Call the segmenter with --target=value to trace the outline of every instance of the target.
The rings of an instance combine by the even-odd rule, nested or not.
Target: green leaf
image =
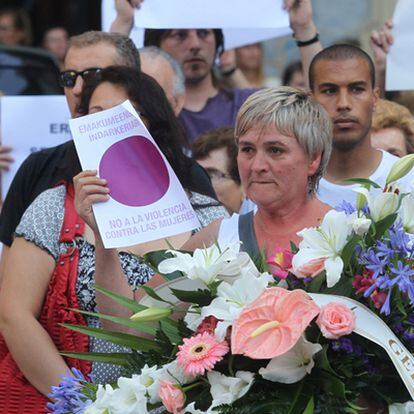
[[[100,292],[101,293],[110,298],[116,302],[124,306],[134,312],[134,313],[147,309],[147,306],[141,305],[132,299],[127,298],[123,296],[110,291],[106,289],[101,287],[95,286],[96,291]]]
[[[199,289],[196,291],[189,291],[181,290],[170,288],[172,292],[180,301],[190,303],[194,303],[200,306],[207,306],[211,303],[212,299],[213,299],[209,290],[203,290]]]
[[[353,293],[352,281],[351,277],[345,276],[347,275],[342,274],[340,280],[333,286],[324,290],[323,293],[341,295],[339,296],[351,297],[352,291]]]
[[[67,357],[96,362],[108,363],[111,364],[124,366],[128,364],[127,359],[130,354],[128,353],[102,353],[92,352],[78,353],[64,352],[60,352],[60,354]]]
[[[139,287],[142,289],[146,292],[147,295],[156,300],[162,302],[172,305],[174,305],[174,304],[164,299],[155,292],[151,287],[143,285],[143,286]]]
[[[303,414],[305,407],[307,407],[309,399],[313,396],[313,391],[312,387],[307,384],[305,386],[305,380],[302,380],[298,387],[288,413],[289,414]]]
[[[320,370],[316,376],[315,376],[321,383],[322,388],[327,392],[332,394],[341,399],[346,400],[346,389],[344,383],[334,375],[326,371]]]
[[[75,325],[69,324],[60,324],[67,328],[87,335],[105,340],[129,348],[137,350],[146,351],[153,349],[159,348],[155,342],[151,340],[144,338],[128,334],[117,332],[104,330],[99,328],[94,328]]]
[[[161,329],[165,334],[173,345],[177,345],[182,343],[182,338],[179,332],[178,324],[175,326],[172,324],[167,320],[161,320],[159,324]]]
[[[307,290],[311,293],[320,293],[321,288],[326,279],[326,273],[324,270],[323,272],[314,278],[310,283]]]
[[[129,319],[130,318],[117,317],[109,315],[91,312],[81,310],[72,308],[72,310],[85,315],[97,317],[100,319],[104,319],[125,326],[132,328],[140,332],[143,332],[151,335],[155,335],[156,330],[156,326],[150,326],[142,322],[136,322]]]
[[[346,183],[357,184],[373,186],[374,188],[381,189],[382,187],[375,182],[369,179],[365,178],[353,178],[349,179],[345,179],[340,181]]]
[[[150,252],[144,255],[143,258],[146,264],[153,269],[156,273],[160,273],[158,270],[158,265],[165,259],[174,257],[172,254],[167,252],[167,250],[160,250],[158,251]],[[183,272],[177,271],[169,274],[163,274],[167,280],[173,280],[184,276]],[[179,250],[183,253],[187,253],[185,251]],[[187,252],[191,254],[191,252]]]
[[[342,251],[341,257],[344,263],[344,268],[345,270],[348,266],[353,255],[355,251],[355,248],[360,240],[360,236],[353,236],[347,243]]]
[[[376,223],[375,238],[378,239],[382,236],[385,232],[395,221],[397,217],[397,214],[393,214],[388,216]]]
[[[290,241],[290,249],[293,254],[296,254],[299,250],[299,249],[295,244],[294,242]]]
[[[314,410],[314,401],[313,394],[311,398],[310,398],[308,403],[304,411],[303,410],[303,414],[313,414]]]

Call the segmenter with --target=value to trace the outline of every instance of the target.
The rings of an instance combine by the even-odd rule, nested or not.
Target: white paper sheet
[[[261,0],[254,2],[234,0],[206,2],[196,1],[200,8],[196,9],[191,2],[191,11],[188,13],[188,0],[170,0],[162,2],[164,8],[159,16],[155,14],[162,0],[146,0],[143,4],[141,9],[136,11],[135,24],[130,35],[139,49],[143,44],[143,27],[152,27],[145,24],[149,13],[148,9],[155,8],[151,13],[151,20],[158,16],[158,24],[154,27],[167,28],[204,28],[223,28],[226,50],[290,34],[291,30],[289,26],[288,14],[282,10],[282,0]],[[116,16],[114,0],[102,0],[102,30],[109,31],[110,26]],[[232,12],[230,18],[224,20],[221,11],[223,7]],[[178,8],[185,8],[184,17],[179,15]],[[211,12],[217,6],[213,3],[219,4],[220,13]],[[177,23],[182,22],[185,17],[187,24],[181,26]],[[208,16],[203,14],[205,9],[209,9]],[[200,26],[195,26],[196,21],[203,22]],[[248,8],[242,6],[249,2]],[[273,12],[269,12],[270,8]]]
[[[96,204],[92,207],[105,248],[111,248],[130,246],[190,231],[200,226],[198,220],[185,192],[171,167],[129,102],[125,101],[122,105],[97,113],[71,120],[70,126],[81,164],[83,169],[96,169],[99,175],[107,180],[111,198],[107,202]]]
[[[413,27],[414,15],[413,0],[399,0],[396,7],[393,19],[394,27],[393,31],[394,37],[394,42],[387,57],[386,82],[386,90],[414,90],[414,78],[413,74],[414,60],[413,48],[414,40],[414,25]]]
[[[68,122],[70,115],[64,95],[46,95],[42,96],[5,96],[0,98],[0,120],[2,144],[14,148],[11,154],[15,161],[12,163],[9,171],[2,173],[2,196],[4,198],[10,186],[11,182],[19,167],[29,154],[44,148],[53,147],[71,139]]]

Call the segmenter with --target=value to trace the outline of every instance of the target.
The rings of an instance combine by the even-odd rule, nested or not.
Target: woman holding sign
[[[18,227],[6,266],[0,292],[0,330],[7,346],[0,344],[0,413],[44,413],[48,395],[53,385],[57,385],[70,367],[76,367],[86,374],[92,374],[98,382],[111,382],[119,376],[119,368],[110,365],[86,362],[62,357],[59,352],[100,351],[101,346],[109,347],[101,340],[88,340],[85,336],[61,327],[60,323],[65,323],[97,327],[99,322],[93,315],[85,317],[70,309],[77,308],[90,312],[96,312],[95,283],[102,285],[99,277],[94,280],[95,266],[95,245],[99,251],[99,239],[94,240],[94,230],[84,223],[75,210],[72,177],[77,174],[77,185],[98,179],[91,172],[82,173],[74,147],[70,158],[62,167],[66,169],[67,183],[43,192],[26,211]],[[187,186],[187,163],[180,146],[180,128],[163,91],[153,79],[135,70],[122,67],[113,67],[103,70],[85,95],[83,106],[85,115],[90,110],[95,112],[123,102],[128,98],[142,115],[144,122],[180,180]],[[115,254],[120,261],[125,275],[124,280],[130,291],[134,290],[150,279],[153,273],[136,255],[152,250],[154,246],[134,246]],[[198,218],[203,226],[218,218],[226,215],[225,210],[215,200],[192,191],[188,187],[188,195]],[[190,235],[181,236],[176,240],[171,240],[174,246],[180,246]],[[139,190],[132,180],[130,192]]]

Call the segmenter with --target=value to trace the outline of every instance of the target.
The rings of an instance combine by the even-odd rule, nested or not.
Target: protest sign
[[[200,226],[187,196],[173,170],[140,119],[130,102],[126,102],[113,108],[70,121],[70,127],[81,164],[83,169],[97,170],[100,177],[107,179],[110,195],[109,201],[93,205],[96,221],[105,247],[110,248],[130,246],[186,232]]]
[[[393,19],[394,27],[393,31],[394,37],[394,42],[387,56],[386,83],[386,90],[414,90],[414,78],[412,75],[412,68],[414,64],[414,59],[412,51],[412,45],[414,41],[414,28],[412,23],[414,18],[413,0],[399,0],[396,7]]]
[[[191,11],[186,0],[171,0],[167,2],[160,0],[146,0],[135,14],[134,26],[131,31],[130,36],[138,47],[143,47],[144,28],[223,28],[226,49],[238,47],[290,34],[288,14],[282,8],[283,0],[259,0],[253,3],[246,0],[215,0],[208,2],[198,0],[191,4]],[[114,0],[102,0],[102,29],[107,32],[116,15]]]
[[[42,96],[4,96],[0,98],[0,120],[2,144],[13,148],[12,155],[14,161],[11,165],[9,171],[2,172],[2,195],[4,199],[12,180],[18,169],[27,156],[44,148],[52,147],[58,145],[71,139],[70,131],[68,123],[70,115],[64,95],[44,95]]]

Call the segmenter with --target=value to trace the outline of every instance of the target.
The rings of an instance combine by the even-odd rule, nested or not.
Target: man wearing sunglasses
[[[64,70],[60,75],[60,82],[63,87],[72,118],[78,116],[78,109],[83,84],[85,79],[95,75],[101,68],[111,65],[124,65],[140,69],[140,60],[138,50],[132,41],[128,38],[119,34],[99,32],[88,32],[71,38],[69,48],[64,61]],[[53,186],[62,179],[62,166],[69,148],[74,144],[70,141],[56,147],[43,150],[32,154],[23,162],[16,175],[7,194],[0,216],[0,241],[4,244],[2,260],[12,242],[13,233],[26,209],[41,192]]]

